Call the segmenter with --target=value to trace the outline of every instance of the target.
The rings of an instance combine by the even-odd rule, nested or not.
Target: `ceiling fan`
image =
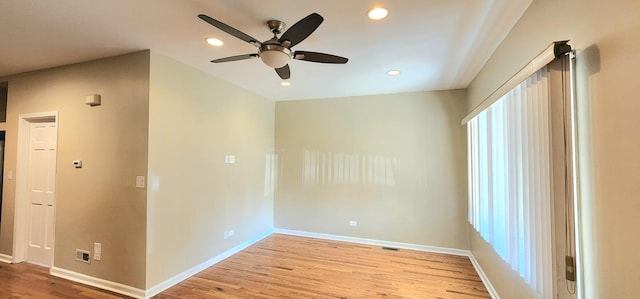
[[[257,53],[238,55],[212,60],[211,63],[218,63],[248,59],[259,57],[267,66],[274,68],[277,74],[283,79],[290,79],[290,69],[288,63],[290,59],[321,63],[342,64],[347,63],[348,59],[343,57],[323,53],[304,51],[293,51],[291,48],[305,39],[318,28],[323,21],[323,17],[316,13],[312,13],[299,21],[292,26],[278,38],[278,35],[284,30],[286,26],[284,22],[277,20],[271,20],[266,23],[274,36],[270,39],[262,42],[224,23],[203,14],[198,15],[199,18],[219,29],[231,35],[257,47]]]

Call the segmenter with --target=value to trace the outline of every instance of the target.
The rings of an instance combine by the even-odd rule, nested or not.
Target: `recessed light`
[[[279,84],[282,86],[286,87],[291,86],[291,82],[287,81],[283,81]]]
[[[224,43],[220,40],[215,38],[207,38],[206,41],[209,44],[213,46],[222,46],[223,44]]]
[[[368,13],[368,17],[373,20],[379,20],[384,18],[387,16],[388,12],[386,9],[379,7],[377,8],[371,9]]]
[[[390,76],[396,76],[400,74],[400,71],[398,70],[391,70],[386,73]]]

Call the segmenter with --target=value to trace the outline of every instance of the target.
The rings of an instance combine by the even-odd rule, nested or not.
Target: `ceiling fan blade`
[[[348,58],[338,56],[329,54],[315,52],[303,51],[295,51],[294,56],[293,54],[294,59],[313,62],[324,63],[340,64],[344,64],[348,62]]]
[[[260,46],[261,42],[254,38],[228,25],[203,14],[198,15],[198,17],[206,22],[219,29],[237,38],[256,46]]]
[[[253,58],[257,58],[260,56],[257,54],[242,54],[244,55],[239,55],[233,56],[217,59],[210,61],[213,63],[218,63],[234,61],[241,60],[249,59]]]
[[[324,21],[323,17],[316,13],[313,13],[302,19],[293,25],[278,39],[281,44],[286,41],[290,41],[289,48],[291,48],[305,39],[318,28],[318,26]]]
[[[275,69],[276,73],[280,76],[281,79],[285,80],[290,78],[290,69],[288,65],[288,64],[280,68]]]

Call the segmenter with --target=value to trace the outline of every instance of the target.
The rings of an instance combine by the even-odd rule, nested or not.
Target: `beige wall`
[[[459,124],[465,109],[465,91],[450,91],[413,93],[316,100],[276,102],[276,146],[280,164],[275,206],[275,226],[279,228],[462,249],[468,248],[468,234],[466,222],[466,138],[464,127]],[[349,227],[349,220],[357,220],[358,227]]]
[[[265,177],[266,158],[274,153],[274,103],[171,59],[152,52],[151,57],[150,85],[148,218],[147,235],[147,276],[146,287],[150,288],[237,245],[273,229],[273,193],[265,189]],[[224,155],[236,155],[236,164],[225,164]],[[223,238],[224,230],[235,230],[235,235],[227,240]]]
[[[9,78],[8,108],[6,130],[5,172],[16,171],[18,114],[52,111],[59,111],[56,186],[56,210],[54,266],[95,277],[140,288],[144,288],[145,251],[146,191],[135,187],[135,176],[145,174],[147,166],[148,78],[149,52],[141,52],[133,54],[18,75]],[[15,201],[15,181],[4,176],[4,189],[2,226],[0,232],[0,253],[12,254],[13,224]],[[76,248],[93,251],[93,242],[102,242],[102,260],[86,264],[74,260]],[[84,104],[84,95],[95,93],[102,95],[102,105],[94,108]],[[71,162],[76,159],[83,159],[83,169],[74,169]]]
[[[640,201],[637,196],[640,192],[640,136],[637,132],[640,122],[637,114],[640,109],[640,86],[637,82],[640,59],[637,54],[640,50],[640,2],[633,0],[602,1],[598,0],[534,0],[528,10],[469,87],[469,111],[500,84],[554,40],[570,39],[577,52],[577,82],[579,137],[581,188],[581,205],[585,298],[634,298],[640,291],[640,260],[636,256],[640,249],[640,242],[636,236],[640,234]],[[501,262],[471,229],[471,250],[476,257],[503,298],[522,297],[517,277],[503,270]]]

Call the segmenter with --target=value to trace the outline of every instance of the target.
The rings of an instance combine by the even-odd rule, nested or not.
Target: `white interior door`
[[[56,148],[57,144],[57,132],[55,122],[35,122],[30,124],[29,161],[27,181],[29,209],[29,222],[27,256],[28,261],[44,265],[51,266],[53,259],[55,196]]]

